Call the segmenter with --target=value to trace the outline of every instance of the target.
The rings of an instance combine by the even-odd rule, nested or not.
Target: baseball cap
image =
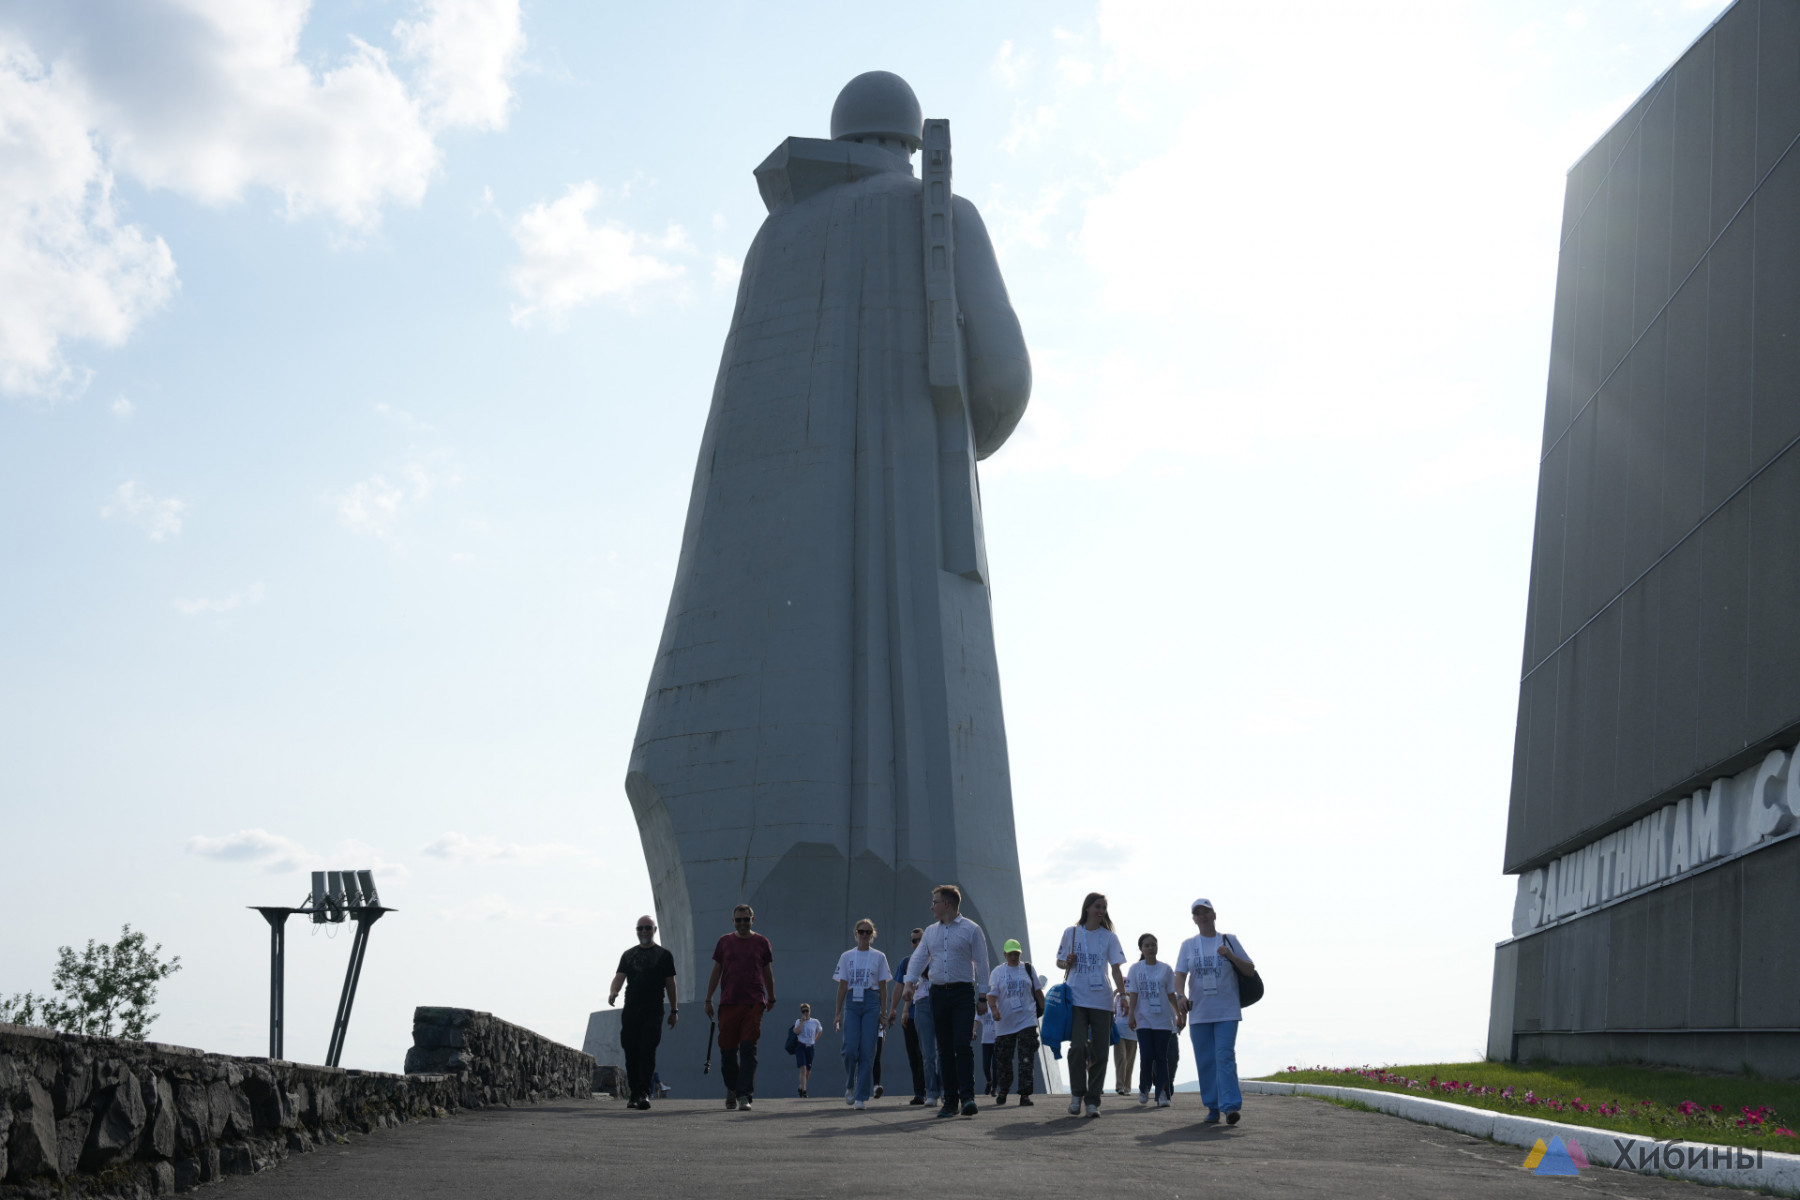
[[[1201,907],[1205,907],[1210,909],[1214,907],[1211,901],[1205,898],[1199,898],[1194,900],[1190,906],[1190,910]]]
[[[1002,946],[1003,953],[1022,952],[1022,947],[1019,941],[1015,939],[1007,939]]]

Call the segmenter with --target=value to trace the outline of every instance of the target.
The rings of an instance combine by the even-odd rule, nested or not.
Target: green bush
[[[49,997],[26,991],[0,1001],[0,1022],[44,1026],[65,1032],[143,1041],[157,1014],[151,1011],[160,981],[181,968],[178,955],[165,964],[160,960],[161,944],[147,948],[144,933],[133,931],[127,922],[117,942],[110,945],[91,940],[78,956],[71,946],[60,946]]]

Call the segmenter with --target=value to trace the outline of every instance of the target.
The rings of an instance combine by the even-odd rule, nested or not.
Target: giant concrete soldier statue
[[[972,204],[951,192],[948,122],[922,122],[918,99],[898,75],[870,71],[845,86],[831,113],[831,139],[787,138],[754,173],[769,212],[748,253],[698,458],[676,578],[625,782],[649,865],[658,919],[681,981],[706,979],[707,955],[739,902],[753,904],[791,1001],[826,999],[834,966],[861,917],[890,932],[924,923],[934,884],[960,884],[966,913],[1000,941],[1026,937],[975,461],[996,452],[1021,419],[1031,387],[1028,355],[983,222]]]

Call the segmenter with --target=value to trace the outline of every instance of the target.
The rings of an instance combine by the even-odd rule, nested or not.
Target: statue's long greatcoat
[[[955,436],[985,458],[1017,425],[1030,391],[1030,363],[984,227],[972,204],[954,200],[955,276],[963,317],[970,415],[944,434],[928,388],[920,182],[899,156],[872,146],[791,138],[756,173],[771,210],[749,251],[701,445],[673,592],[625,782],[648,859],[663,942],[675,953],[684,996],[698,994],[734,905],[747,900],[775,950],[778,988],[785,998],[830,1003],[832,970],[857,918],[872,917],[895,964],[906,949],[905,930],[928,921],[930,887],[955,881],[992,943],[1026,937],[988,583],[940,569],[940,439]]]

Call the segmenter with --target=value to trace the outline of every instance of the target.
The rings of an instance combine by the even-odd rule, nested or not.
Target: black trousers
[[[916,1027],[912,1020],[903,1022],[904,1040],[912,1078],[914,1097],[923,1100],[925,1093],[925,1075],[922,1051]]]
[[[621,1014],[620,1039],[625,1058],[628,1086],[632,1098],[648,1098],[652,1088],[656,1050],[660,1043],[664,1013],[660,1003],[653,1008],[634,1009],[627,1007]]]
[[[876,1048],[872,1071],[872,1084],[879,1087],[881,1083],[881,1072],[882,1052],[886,1037],[877,1036]]]
[[[974,984],[970,983],[934,984],[929,995],[940,1065],[940,1077],[944,1090],[943,1102],[945,1107],[954,1109],[975,1099],[973,1042],[975,1018]]]

